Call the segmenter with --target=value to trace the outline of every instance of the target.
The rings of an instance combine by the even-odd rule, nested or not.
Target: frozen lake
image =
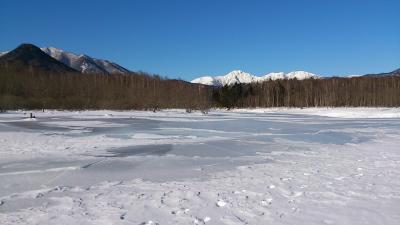
[[[0,114],[0,224],[295,224],[397,224],[400,218],[400,109],[345,108],[339,109],[264,109],[227,111],[217,110],[205,115],[198,112],[186,113],[182,110],[167,110],[155,113],[138,111],[56,111],[34,112],[36,119],[29,119],[28,114],[21,111]]]

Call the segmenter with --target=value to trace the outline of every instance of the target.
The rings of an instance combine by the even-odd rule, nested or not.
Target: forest
[[[247,107],[339,107],[347,106],[352,107],[373,107],[377,106],[394,107],[400,106],[400,76],[395,76],[311,79],[303,80],[286,80],[266,81],[262,83],[244,84],[237,84],[232,86],[216,87],[189,83],[181,80],[172,80],[144,73],[133,73],[125,75],[87,74],[66,73],[58,74],[35,71],[25,71],[25,72],[1,69],[0,74],[0,106],[1,110],[12,109],[129,109],[154,110],[165,108],[180,108],[204,110],[214,107],[234,108]]]
[[[197,85],[179,80],[171,80],[144,73],[133,73],[125,75],[62,73],[58,74],[43,72],[21,72],[0,70],[0,108],[3,109],[77,109],[142,109],[155,110],[163,108],[179,108],[202,109],[210,106],[211,98],[211,94],[210,87],[203,85]]]
[[[234,85],[229,87],[227,86],[214,90],[213,95],[214,104],[220,106],[229,108],[238,107],[396,107],[400,106],[400,76],[366,76],[362,77],[344,78],[335,77],[322,79],[290,80],[285,80],[267,81],[262,83]]]

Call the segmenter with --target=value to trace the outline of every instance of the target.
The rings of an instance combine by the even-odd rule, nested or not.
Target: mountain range
[[[270,80],[287,79],[296,79],[301,80],[314,78],[312,79],[320,79],[321,77],[315,74],[309,72],[303,71],[294,71],[286,74],[282,72],[273,73],[269,73],[263,76],[255,76],[251,74],[244,72],[240,70],[235,70],[225,75],[213,77],[209,76],[205,76],[197,78],[191,81],[191,83],[196,83],[215,86],[219,86],[232,85],[238,83],[250,83],[261,82]]]
[[[17,54],[21,57],[34,56],[41,56],[36,59],[42,62],[41,69],[47,69],[43,65],[47,64],[51,65],[54,64],[54,60],[50,60],[49,58],[43,56],[39,51],[40,51],[54,59],[59,62],[76,71],[83,73],[92,73],[115,74],[125,74],[130,72],[129,70],[113,62],[106,60],[93,58],[84,54],[79,55],[74,53],[62,50],[57,48],[51,47],[38,48],[38,47],[31,44],[22,44],[12,51],[8,52],[4,52],[0,53],[0,59],[8,56],[10,53]],[[70,68],[62,72],[71,72]],[[29,64],[29,62],[25,60],[25,64]],[[50,70],[54,73],[56,71]]]
[[[58,73],[91,73],[114,74],[126,74],[132,72],[127,69],[113,62],[106,60],[93,58],[84,54],[79,55],[74,53],[51,47],[38,48],[37,46],[30,44],[22,44],[14,50],[0,53],[0,68],[12,68],[17,71],[26,70],[33,70],[37,69],[43,71]],[[310,79],[323,79],[328,78],[304,71],[295,71],[288,73],[279,72],[271,73],[261,76],[256,76],[239,70],[235,70],[223,76],[205,76],[194,79],[191,83],[201,84],[215,86],[220,86],[231,85],[239,83],[254,83],[272,80],[295,79],[299,80]],[[391,72],[376,74],[368,74],[363,76],[373,77],[380,76],[400,76],[400,68]],[[357,77],[354,75],[347,78]]]
[[[373,74],[369,74],[363,76],[366,76],[370,77],[385,76],[400,76],[400,68],[391,72],[385,73]]]
[[[330,77],[325,77],[308,72],[304,71],[294,71],[289,73],[279,72],[269,73],[263,76],[257,76],[244,72],[240,70],[234,70],[225,75],[212,77],[213,76],[205,76],[197,78],[191,81],[191,83],[201,84],[213,86],[221,86],[238,84],[245,83],[258,83],[270,80],[278,80],[295,79],[299,80],[310,79],[325,79]],[[400,76],[400,68],[391,72],[385,73],[374,74],[358,75],[350,75],[343,78],[350,78],[364,76],[368,77],[391,76]]]

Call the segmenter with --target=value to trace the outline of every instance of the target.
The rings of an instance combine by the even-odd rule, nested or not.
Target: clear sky
[[[41,46],[52,46],[78,53],[84,53],[94,57],[112,60],[131,70],[140,70],[167,76],[171,78],[180,78],[188,80],[201,75],[221,75],[238,68],[259,76],[270,72],[304,70],[323,75],[338,75],[386,72],[400,68],[400,0],[266,0],[262,1],[250,0],[116,0],[109,1],[56,0],[0,0],[0,51],[11,50],[24,41]]]

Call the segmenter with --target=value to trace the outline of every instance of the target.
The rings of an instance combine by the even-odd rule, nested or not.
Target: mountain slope
[[[52,47],[41,48],[41,50],[50,56],[67,65],[83,73],[99,73],[118,74],[122,74],[129,73],[130,71],[119,65],[115,63],[108,61],[109,60],[96,59],[86,55],[79,55],[59,49]]]
[[[391,76],[400,76],[400,68],[391,72],[390,73]]]
[[[193,80],[190,82],[193,83],[208,85],[213,86],[218,86],[219,84],[213,77],[209,76],[202,76],[204,77],[200,77]]]
[[[191,81],[191,83],[196,83],[215,86],[219,86],[232,85],[238,83],[250,83],[261,82],[269,80],[290,79],[296,79],[300,80],[314,78],[316,79],[321,77],[311,73],[304,71],[297,71],[291,72],[286,74],[282,72],[276,73],[270,73],[266,75],[262,76],[255,76],[245,72],[239,70],[235,70],[223,76],[215,76],[217,77],[206,76],[197,78]]]
[[[386,73],[372,74],[368,74],[363,76],[372,77],[387,76],[400,76],[400,67],[399,69]]]
[[[235,70],[223,76],[221,76],[215,77],[215,79],[219,85],[223,86],[228,85],[232,85],[238,83],[248,83],[255,82],[256,77],[248,73],[244,72],[240,70]]]
[[[45,53],[39,48],[34,45],[30,44],[22,44],[15,49],[0,56],[0,67],[3,68],[17,70],[39,70],[49,72],[60,73],[75,72],[79,72],[74,69],[66,65],[51,57]]]

